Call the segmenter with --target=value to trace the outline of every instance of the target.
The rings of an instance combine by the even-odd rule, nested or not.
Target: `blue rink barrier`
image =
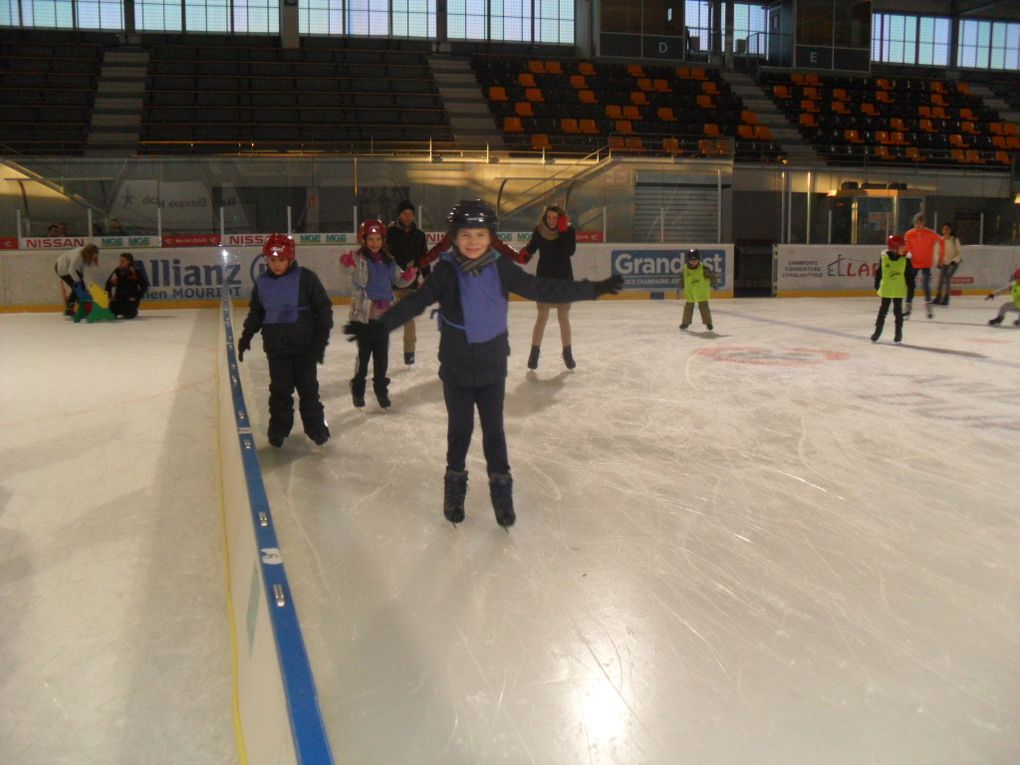
[[[219,432],[225,530],[235,648],[236,715],[243,762],[270,765],[330,765],[334,762],[318,705],[317,693],[279,546],[248,417],[236,359],[230,298],[223,298],[219,393]]]

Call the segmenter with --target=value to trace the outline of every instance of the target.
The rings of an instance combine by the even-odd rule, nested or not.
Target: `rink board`
[[[174,247],[140,247],[133,250],[136,261],[146,272],[151,288],[142,303],[143,307],[173,308],[218,306],[224,291],[233,300],[248,299],[254,279],[266,268],[260,251],[263,234],[230,238],[226,246],[202,244]],[[580,243],[572,260],[575,279],[603,279],[617,272],[625,277],[624,298],[648,298],[674,292],[685,249],[697,248],[703,252],[706,263],[722,277],[714,297],[732,297],[733,271],[733,244],[692,243],[651,244],[645,243]],[[60,310],[62,303],[59,280],[52,269],[56,257],[71,247],[0,250],[0,311]],[[297,261],[316,272],[333,300],[341,302],[351,294],[351,270],[340,267],[338,258],[352,248],[350,242],[297,244]],[[99,265],[85,269],[85,280],[103,286],[125,248],[109,246],[100,250]],[[538,257],[523,268],[534,274]]]
[[[871,296],[875,295],[874,276],[882,251],[881,247],[874,245],[807,245],[785,244],[774,246],[774,272],[775,294],[780,297]],[[1020,248],[1001,246],[963,246],[962,264],[952,279],[953,294],[973,294],[986,293],[1002,287],[1020,265]],[[933,267],[931,289],[935,290],[938,280],[938,269]]]
[[[247,763],[254,765],[285,765],[289,763],[332,763],[332,757],[319,711],[318,700],[274,528],[249,423],[234,347],[230,305],[224,300],[219,342],[219,434],[224,526],[228,555],[231,611],[236,669],[236,712]]]

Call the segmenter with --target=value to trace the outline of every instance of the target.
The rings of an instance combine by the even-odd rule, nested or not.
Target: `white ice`
[[[571,312],[576,371],[564,370],[555,318],[549,321],[537,374],[525,370],[535,306],[513,303],[506,422],[519,522],[508,535],[493,520],[477,426],[469,460],[467,520],[456,529],[441,517],[446,421],[436,362],[437,333],[432,322],[419,319],[416,366],[403,366],[401,332],[391,335],[391,410],[352,408],[347,387],[356,351],[336,332],[320,379],[334,440],[320,450],[298,432],[279,450],[259,449],[329,733],[339,762],[390,763],[883,763],[896,764],[1020,763],[1020,552],[1017,445],[1020,438],[1020,327],[987,327],[994,304],[960,297],[930,320],[916,314],[906,322],[904,346],[892,345],[892,316],[880,344],[869,343],[878,299],[715,300],[715,332],[678,330],[681,308],[677,301],[578,303]],[[247,400],[262,438],[268,384],[263,357],[253,354]]]
[[[550,319],[537,374],[525,369],[535,306],[513,303],[506,422],[519,523],[508,533],[497,527],[489,504],[478,430],[469,459],[468,518],[456,529],[441,517],[446,425],[431,322],[419,318],[417,365],[403,367],[400,331],[391,336],[391,410],[352,408],[347,389],[355,351],[336,331],[319,378],[334,439],[320,449],[296,430],[279,451],[264,443],[267,370],[258,342],[241,366],[275,521],[337,763],[856,763],[946,765],[1020,762],[1020,539],[1015,481],[1020,420],[1020,327],[988,328],[994,304],[960,297],[929,321],[916,313],[906,324],[904,346],[892,345],[892,316],[880,344],[869,343],[878,299],[713,300],[715,331],[678,331],[679,303],[604,301],[573,306],[575,369],[563,369],[555,318]],[[0,633],[1,763],[233,762],[228,656],[214,467],[214,312],[150,312],[134,324],[74,326],[54,316],[0,316],[0,602],[5,616]]]

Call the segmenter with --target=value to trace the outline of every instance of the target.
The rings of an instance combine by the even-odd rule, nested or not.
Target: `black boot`
[[[352,396],[352,401],[354,406],[360,408],[365,406],[365,395],[366,381],[363,379],[355,379],[350,381],[350,385]]]
[[[569,369],[573,369],[576,367],[576,363],[572,355],[572,350],[570,345],[563,347],[562,357],[566,367]]]
[[[382,378],[378,380],[373,380],[373,389],[379,404],[383,408],[389,408],[391,405],[391,401],[388,395],[388,384],[391,380],[388,378]]]
[[[325,444],[330,439],[330,431],[324,421],[321,425],[306,429],[306,434],[315,444],[320,446]]]
[[[447,469],[444,478],[444,503],[443,507],[444,517],[449,521],[456,524],[462,522],[465,517],[464,505],[466,496],[468,476],[467,471],[456,471]]]
[[[504,474],[494,474],[489,477],[490,483],[490,497],[497,522],[500,526],[507,528],[514,525],[516,518],[513,505],[512,490],[513,483],[510,473]]]
[[[988,325],[996,326],[1002,323],[1004,317],[1000,315],[988,321]]]
[[[532,346],[527,364],[527,367],[532,370],[537,369],[540,350],[540,346]]]
[[[404,362],[407,366],[414,365],[415,361],[415,352],[404,352]]]

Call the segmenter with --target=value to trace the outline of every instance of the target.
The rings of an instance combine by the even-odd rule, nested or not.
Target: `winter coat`
[[[319,353],[327,346],[333,322],[331,301],[319,278],[313,271],[299,266],[294,261],[286,273],[278,277],[269,269],[256,279],[249,305],[249,312],[244,322],[242,337],[249,340],[261,330],[264,350],[268,356],[293,357]],[[282,296],[276,288],[281,287],[279,280],[298,279],[295,291]],[[290,294],[296,295],[296,305],[291,304]]]
[[[531,256],[540,255],[536,271],[536,275],[547,278],[574,280],[571,259],[576,250],[576,231],[571,224],[564,232],[557,231],[555,239],[545,238],[538,228],[546,225],[541,221],[535,228],[529,241],[524,248]]]
[[[458,267],[452,254],[440,258],[429,277],[415,293],[404,299],[379,318],[387,332],[395,329],[421,313],[432,303],[438,302],[440,314],[439,377],[449,384],[458,387],[478,387],[491,384],[505,378],[507,373],[507,358],[510,352],[508,333],[504,332],[491,340],[473,344],[468,342],[461,299]],[[525,272],[509,258],[501,256],[483,268],[497,268],[502,296],[505,300],[511,292],[536,302],[561,303],[595,299],[594,284],[587,280],[577,282],[536,277]],[[501,310],[507,310],[504,303]]]
[[[144,271],[138,265],[133,265],[126,268],[118,266],[107,280],[105,288],[113,301],[118,303],[137,302],[141,299],[149,288],[149,284]]]
[[[354,263],[354,273],[352,279],[352,297],[349,317],[351,321],[365,323],[376,317],[386,310],[375,305],[375,301],[368,295],[368,287],[370,274],[368,257],[360,250],[353,253]],[[400,288],[410,285],[415,279],[403,279],[401,274],[404,269],[399,268],[395,260],[390,263],[389,273],[392,286]]]
[[[386,243],[401,271],[405,270],[409,266],[419,267],[428,250],[426,235],[413,221],[410,230],[405,230],[399,222],[395,221],[389,225],[387,230]],[[419,278],[417,273],[415,278],[407,287],[411,289],[418,288]]]

